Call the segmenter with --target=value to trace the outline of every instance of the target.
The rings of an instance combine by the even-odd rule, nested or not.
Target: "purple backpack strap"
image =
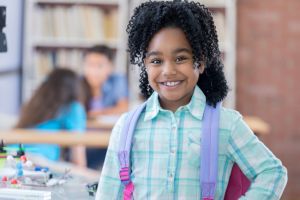
[[[219,123],[220,103],[218,103],[216,108],[206,105],[204,114],[203,131],[201,142],[201,171],[200,173],[201,189],[202,200],[213,200],[215,192],[216,186],[217,177],[218,159],[218,135]],[[130,164],[130,155],[132,139],[133,133],[140,115],[146,106],[146,102],[145,102],[134,110],[128,113],[128,115],[121,133],[118,156],[120,165],[120,178],[125,187],[123,193],[123,200],[131,200],[134,187],[130,175],[131,171]]]
[[[128,200],[132,199],[132,195],[134,188],[134,186],[131,180],[130,173],[131,175],[130,161],[130,157],[132,138],[136,125],[140,115],[146,106],[146,102],[143,103],[143,104],[139,106],[134,110],[128,113],[128,115],[125,121],[124,126],[121,132],[121,136],[120,139],[118,157],[119,159],[120,169],[119,173],[122,184],[125,186],[123,193],[123,198],[124,200]]]
[[[220,102],[216,104],[216,108],[212,107],[213,106],[206,105],[204,115],[201,142],[201,166],[200,173],[201,195],[203,200],[213,200],[216,188],[217,177],[218,173],[218,136],[220,113]]]

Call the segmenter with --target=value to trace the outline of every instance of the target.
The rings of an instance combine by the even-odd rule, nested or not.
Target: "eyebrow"
[[[179,48],[175,50],[172,52],[173,55],[179,53],[184,52],[192,54],[192,51],[190,49],[184,48]],[[146,53],[146,57],[161,55],[162,55],[162,53],[158,51],[152,51],[148,53]]]
[[[176,54],[179,53],[184,52],[192,54],[192,51],[190,49],[184,48],[178,48],[180,49],[176,49],[176,50],[172,52],[172,54]]]
[[[154,56],[161,55],[162,55],[162,53],[157,51],[152,51],[148,53],[146,53],[146,57]]]

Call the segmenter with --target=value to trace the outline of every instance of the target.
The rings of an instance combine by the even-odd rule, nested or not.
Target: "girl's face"
[[[179,28],[164,28],[157,33],[156,33],[150,41],[147,51],[145,61],[144,59],[150,85],[159,95],[160,99],[160,103],[163,108],[175,111],[181,106],[188,104],[190,100],[199,77],[199,74],[203,72],[205,66],[194,67],[194,63],[192,49],[183,31]]]

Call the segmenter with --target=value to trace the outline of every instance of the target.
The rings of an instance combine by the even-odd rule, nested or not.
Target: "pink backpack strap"
[[[120,167],[119,175],[121,181],[124,186],[123,197],[124,200],[131,200],[132,198],[133,193],[134,189],[134,184],[132,183],[130,174],[131,174],[130,160],[130,156],[132,141],[132,137],[138,120],[140,115],[145,108],[146,106],[146,102],[143,103],[143,104],[138,107],[134,110],[128,113],[128,115],[125,121],[124,126],[122,129],[121,134],[119,145],[119,150],[118,155]]]

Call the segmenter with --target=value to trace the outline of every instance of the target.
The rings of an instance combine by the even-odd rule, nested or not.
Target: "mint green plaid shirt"
[[[164,110],[160,106],[156,91],[148,100],[146,110],[141,114],[132,140],[131,163],[132,171],[131,175],[135,188],[133,195],[134,199],[139,200],[155,199],[160,200],[193,200],[201,198],[199,177],[200,169],[200,144],[202,132],[202,122],[206,100],[205,96],[201,90],[196,86],[193,95],[189,104],[181,107],[174,113],[168,110]],[[223,199],[230,175],[233,164],[237,163],[241,169],[252,182],[250,189],[242,199],[263,200],[279,199],[287,182],[287,173],[286,169],[278,159],[257,138],[243,120],[240,114],[233,110],[227,109],[222,107],[220,113],[218,168],[218,178],[215,199]],[[118,151],[120,134],[126,115],[125,113],[118,121],[113,129],[101,176],[97,193],[96,200],[109,200],[122,199],[123,187],[119,178],[119,163],[117,155]]]

